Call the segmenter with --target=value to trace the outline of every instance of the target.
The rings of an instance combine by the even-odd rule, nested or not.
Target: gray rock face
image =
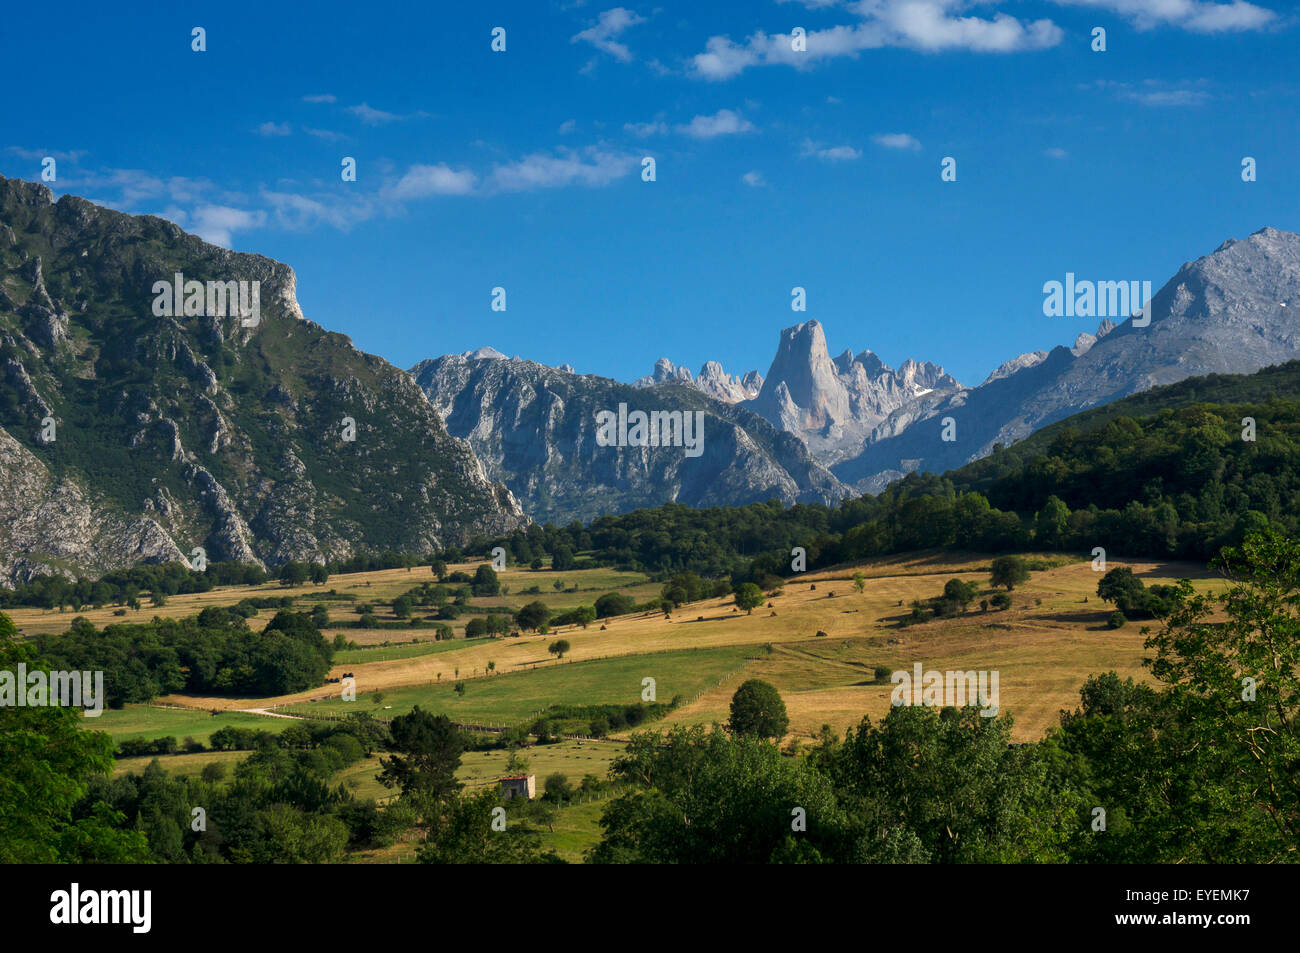
[[[507,486],[534,520],[560,523],[674,501],[696,506],[740,504],[765,500],[832,502],[847,494],[845,488],[808,454],[799,441],[746,410],[714,399],[677,376],[669,362],[660,362],[665,382],[637,388],[593,375],[578,375],[524,360],[473,360],[453,354],[421,363],[410,370],[453,435],[467,441],[491,478]],[[597,442],[597,414],[605,410],[616,414],[621,403],[632,409],[704,413],[704,439],[699,457],[687,456],[681,447],[603,446]]]
[[[946,393],[958,391],[962,385],[936,365],[907,360],[895,371],[868,350],[854,356],[850,350],[831,360],[821,324],[815,320],[782,330],[777,351],[758,397],[745,405],[777,426],[801,437],[816,458],[829,465],[858,453],[875,428],[891,414],[919,398],[936,391]]]
[[[326,559],[389,549],[418,552],[519,526],[527,521],[506,488],[492,484],[466,444],[449,436],[431,405],[408,375],[305,319],[297,303],[293,270],[271,259],[216,248],[155,217],[130,217],[67,195],[54,205],[45,187],[0,177],[0,586],[43,572],[95,574],[139,562],[177,559],[202,545],[209,560],[231,559],[274,566],[292,559]],[[237,315],[154,316],[153,282],[171,280],[176,271],[195,281],[260,281],[261,322],[246,328]],[[345,416],[355,422],[355,441],[342,438]],[[55,440],[44,440],[46,417],[54,422]]]
[[[1047,358],[1048,351],[1039,350],[1032,352],[1028,352],[1003,363],[988,376],[983,383],[987,384],[1010,376],[1020,371],[1037,365]]]
[[[646,387],[671,381],[678,381],[690,384],[709,396],[726,403],[736,403],[753,399],[761,390],[764,377],[755,370],[738,377],[727,374],[720,362],[710,361],[703,365],[697,377],[693,377],[688,368],[675,366],[668,358],[661,358],[656,361],[652,374],[638,379],[631,386]]]
[[[1153,387],[1211,373],[1250,373],[1300,356],[1300,235],[1265,227],[1244,240],[1229,240],[1209,255],[1184,265],[1152,298],[1150,326],[1137,327],[1130,317],[1118,326],[1104,320],[1095,335],[1081,335],[1074,348],[1056,347],[1044,358],[998,378],[997,373],[979,387],[908,411],[908,419],[885,421],[860,455],[832,467],[837,476],[857,489],[875,492],[901,473],[920,467],[936,473],[985,456],[999,443],[1009,445],[1041,427],[1072,414]],[[943,418],[951,416],[956,423],[956,441],[942,441]]]
[[[756,371],[752,371],[740,378],[727,374],[720,363],[710,360],[703,365],[695,381],[697,388],[708,395],[726,403],[737,403],[755,398],[761,390],[763,379]]]

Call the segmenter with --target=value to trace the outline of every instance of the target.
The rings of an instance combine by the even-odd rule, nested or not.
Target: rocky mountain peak
[[[759,395],[747,405],[779,427],[800,436],[819,459],[832,461],[858,453],[874,427],[905,404],[934,390],[953,391],[962,386],[936,364],[906,360],[896,372],[868,349],[855,356],[850,349],[831,359],[821,323],[811,320],[781,331],[777,351]]]

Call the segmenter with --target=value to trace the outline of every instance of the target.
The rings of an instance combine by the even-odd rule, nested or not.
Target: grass
[[[413,658],[461,649],[471,643],[455,640],[436,642],[431,640],[414,644],[385,646],[381,645],[360,647],[356,649],[339,650],[334,653],[333,660],[336,665],[353,665],[381,661],[392,661]]]
[[[234,766],[249,756],[253,752],[247,751],[211,751],[195,753],[158,756],[143,756],[117,759],[112,772],[114,777],[130,773],[140,775],[155,758],[169,775],[180,777],[197,777],[209,763],[223,763],[227,766],[226,779],[232,777]]]
[[[1098,577],[1087,560],[1064,554],[1027,554],[1049,566],[1013,592],[1010,611],[981,613],[977,603],[988,594],[989,555],[920,551],[802,574],[786,584],[750,615],[735,610],[730,598],[703,600],[670,613],[649,612],[603,620],[586,629],[569,626],[541,635],[361,648],[340,653],[330,676],[355,672],[359,702],[342,703],[337,684],[274,699],[191,698],[175,695],[161,702],[227,710],[271,706],[306,715],[377,709],[368,696],[383,691],[382,715],[397,715],[418,704],[461,721],[505,724],[523,722],[550,704],[630,703],[639,699],[642,677],[656,677],[659,701],[703,691],[702,697],[669,715],[669,723],[724,721],[734,683],[712,684],[750,656],[744,675],[772,680],[786,700],[794,736],[810,737],[827,723],[840,732],[866,715],[876,719],[886,714],[891,686],[873,684],[873,667],[908,668],[918,660],[928,668],[1000,671],[1000,706],[1014,715],[1016,740],[1035,739],[1056,723],[1059,710],[1073,707],[1086,676],[1110,670],[1145,679],[1141,622],[1110,631],[1104,624],[1111,608],[1095,596]],[[643,575],[602,569],[562,573],[522,570],[501,574],[512,593],[474,601],[483,606],[540,600],[561,609],[620,588],[640,599],[658,590]],[[432,576],[419,568],[335,576],[324,586],[286,590],[277,584],[173,598],[164,612],[181,614],[203,604],[229,604],[251,594],[299,595],[336,589],[368,602],[390,599]],[[935,597],[953,575],[974,582],[983,590],[972,611],[955,618],[897,627],[913,600]],[[106,713],[99,726],[127,737],[206,736],[226,722],[201,712],[188,724],[183,716],[160,714],[140,729],[118,713]],[[1128,564],[1147,585],[1189,576],[1204,590],[1224,585],[1195,564],[1111,558],[1111,566]],[[425,631],[342,630],[348,638],[371,643],[426,636]],[[70,622],[71,615],[23,609],[12,613],[22,625]],[[546,649],[557,637],[571,641],[571,652],[558,664]],[[557,577],[580,593],[556,593],[551,584]],[[267,730],[282,730],[284,720],[256,719]],[[855,571],[866,577],[862,593],[852,583]],[[466,684],[464,698],[452,692],[457,679]],[[540,595],[523,595],[520,590],[536,583]],[[455,567],[471,574],[475,563]],[[454,623],[462,632],[469,615]]]
[[[536,670],[468,680],[464,697],[454,692],[454,679],[431,685],[386,690],[383,704],[392,708],[381,713],[390,717],[410,711],[415,705],[462,723],[489,724],[515,724],[530,720],[540,711],[553,704],[632,704],[641,700],[644,677],[654,677],[658,701],[669,701],[677,694],[689,698],[741,665],[755,653],[751,648],[744,646],[635,655],[584,662],[553,662]],[[289,705],[280,711],[306,716],[340,716],[369,704],[368,700],[349,703],[335,698],[321,702]],[[359,700],[371,690],[358,675]]]
[[[128,739],[154,739],[169,736],[182,740],[187,737],[206,742],[213,732],[228,726],[257,729],[278,733],[293,722],[288,719],[274,718],[248,713],[225,711],[214,717],[207,710],[163,708],[145,705],[128,705],[119,710],[107,709],[97,718],[84,719],[85,727],[108,732],[116,743]]]

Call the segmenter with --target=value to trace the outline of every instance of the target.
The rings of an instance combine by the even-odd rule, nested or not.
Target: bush
[[[992,595],[990,602],[994,609],[1005,610],[1010,608],[1012,601],[1008,592],[999,592]]]
[[[1110,629],[1118,629],[1124,627],[1128,621],[1123,612],[1116,610],[1108,617],[1107,626]]]
[[[621,593],[607,593],[597,599],[594,606],[597,619],[627,614],[633,611],[636,604],[633,598]]]
[[[874,667],[873,673],[874,677],[877,682],[888,682],[892,675],[892,670],[889,666],[881,664]]]
[[[990,581],[993,586],[1005,586],[1008,592],[1029,579],[1030,571],[1027,563],[1021,556],[999,556],[993,560],[991,568],[991,577]]]

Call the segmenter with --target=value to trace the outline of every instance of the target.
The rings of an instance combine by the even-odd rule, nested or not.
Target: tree
[[[524,606],[518,611],[516,619],[520,629],[524,631],[534,630],[541,631],[547,624],[551,617],[551,610],[542,601],[534,601]]]
[[[944,599],[957,603],[963,610],[972,601],[978,593],[978,587],[973,583],[954,578],[946,582],[943,595]]]
[[[418,850],[419,862],[429,864],[508,864],[561,862],[553,852],[541,853],[530,836],[518,832],[508,825],[504,831],[495,829],[493,823],[501,806],[496,793],[490,790],[474,795],[454,797],[440,804],[437,813],[428,819],[429,829],[425,840]]]
[[[471,586],[474,596],[494,596],[500,594],[500,584],[498,576],[489,564],[484,563],[478,566]]]
[[[559,773],[552,773],[546,777],[544,784],[544,797],[549,800],[563,805],[572,798],[574,791],[566,774]]]
[[[626,614],[632,611],[635,606],[635,600],[623,593],[607,593],[596,599],[594,606],[597,618],[604,618]]]
[[[435,558],[431,564],[431,572],[440,582],[444,580],[448,571],[447,563],[443,560],[439,558]]]
[[[279,578],[281,583],[287,587],[294,587],[303,585],[309,580],[310,576],[307,564],[300,562],[288,562],[282,567]]]
[[[381,760],[380,782],[389,788],[400,787],[402,796],[414,802],[423,810],[429,809],[430,802],[452,797],[463,787],[455,776],[460,766],[463,743],[461,734],[446,716],[430,714],[417,705],[411,713],[394,718],[390,727],[391,741],[387,747],[395,754]]]
[[[609,802],[601,815],[602,841],[587,856],[594,863],[758,864],[790,859],[841,861],[861,860],[856,851],[853,824],[837,805],[832,779],[814,769],[805,758],[785,758],[776,746],[760,739],[730,736],[723,732],[696,726],[673,728],[665,734],[655,732],[637,733],[612,768],[614,776],[633,782],[632,791]],[[792,834],[792,808],[797,806],[806,814],[807,831]]]
[[[568,640],[560,639],[548,645],[548,652],[557,656],[562,659],[565,653],[571,649]]]
[[[1207,818],[1216,815],[1259,818],[1258,828],[1250,832],[1260,854],[1254,862],[1272,862],[1292,853],[1300,837],[1300,715],[1300,542],[1269,530],[1248,535],[1239,548],[1225,548],[1214,564],[1231,582],[1225,593],[1198,596],[1188,580],[1179,580],[1164,627],[1147,641],[1146,648],[1157,650],[1150,671],[1169,687],[1171,699],[1192,738],[1197,741],[1195,765],[1208,773],[1202,790]]]
[[[140,863],[150,859],[144,834],[123,828],[123,815],[98,798],[82,813],[73,812],[97,778],[106,778],[113,765],[113,742],[107,733],[84,729],[80,711],[58,706],[0,706],[0,764],[4,765],[0,788],[0,864],[77,862]],[[15,672],[20,662],[33,671],[44,664],[29,647],[13,641],[15,630],[8,616],[0,612],[0,671]]]
[[[1027,564],[1023,558],[1018,556],[999,556],[993,560],[991,570],[991,584],[995,586],[1005,586],[1009,592],[1030,578],[1030,572]]]
[[[737,607],[746,610],[747,614],[752,614],[753,609],[763,604],[764,597],[762,591],[756,584],[748,582],[738,586],[735,592],[735,603]]]
[[[466,622],[465,633],[465,638],[479,638],[488,634],[488,623],[486,619],[482,617],[476,617]]]
[[[1069,523],[1070,511],[1067,505],[1055,495],[1050,495],[1035,518],[1034,540],[1038,546],[1050,549],[1057,549],[1063,546]]]
[[[857,592],[861,593],[865,590],[866,580],[865,575],[860,571],[854,573],[853,578],[853,584]]]
[[[758,679],[749,679],[736,690],[731,701],[729,728],[736,735],[766,738],[781,737],[786,733],[789,721],[784,703],[777,689],[769,683]]]
[[[309,568],[309,576],[310,580],[313,584],[322,585],[328,581],[329,575],[327,567],[318,563],[312,563]]]

